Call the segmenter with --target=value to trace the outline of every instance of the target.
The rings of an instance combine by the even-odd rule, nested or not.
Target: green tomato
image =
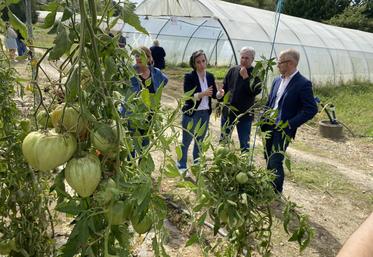
[[[76,133],[79,135],[85,134],[88,126],[88,122],[83,118],[77,110],[79,110],[78,106],[74,108],[72,107],[66,107],[65,109],[65,104],[60,104],[51,114],[51,118],[53,125],[56,130],[60,130],[62,126],[67,132]]]
[[[244,172],[239,172],[236,176],[236,181],[240,184],[245,184],[247,183],[249,179],[246,173]]]
[[[125,203],[122,201],[118,201],[113,204],[114,205],[109,206],[109,207],[106,213],[106,217],[109,223],[113,225],[119,225],[123,223],[124,223],[125,219],[123,213],[124,215],[124,209]]]
[[[91,141],[94,147],[103,153],[108,153],[114,150],[116,146],[117,137],[116,136],[112,127],[107,124],[101,124],[95,128],[93,133],[91,133]]]
[[[41,125],[42,129],[46,128],[44,127],[53,128],[52,120],[50,116],[48,119],[48,114],[45,110],[41,110],[37,115],[37,121],[40,127]]]
[[[53,130],[44,132],[36,131],[29,133],[24,139],[22,145],[22,151],[25,158],[28,163],[34,168],[38,170],[44,171],[48,171],[53,169],[63,164],[69,160],[75,152],[77,147],[77,143],[75,138],[70,134],[58,134]]]
[[[31,127],[31,123],[29,119],[22,119],[20,122],[20,126],[23,131],[28,133],[29,131],[30,133]]]
[[[113,192],[116,188],[116,184],[114,180],[112,178],[108,178],[105,182],[104,180],[102,184],[101,182],[101,187],[100,191],[96,194],[97,199],[101,205],[105,206],[109,204],[110,202],[114,197],[114,192]]]
[[[152,221],[148,214],[140,221],[139,222],[139,217],[135,216],[133,216],[131,220],[132,224],[132,225],[134,229],[138,234],[142,234],[146,233],[151,229],[152,225]]]
[[[68,184],[82,197],[87,197],[93,194],[97,187],[101,179],[101,164],[99,160],[96,156],[92,154],[88,154],[87,156],[80,158],[74,158],[69,161],[66,166],[65,171],[65,178]]]

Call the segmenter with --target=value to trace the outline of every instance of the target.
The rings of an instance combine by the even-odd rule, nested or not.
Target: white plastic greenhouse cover
[[[221,65],[235,64],[239,56],[238,52],[244,46],[251,46],[255,48],[257,61],[261,56],[270,57],[271,50],[276,24],[276,17],[274,12],[215,0],[145,0],[137,6],[136,12],[140,17],[142,25],[148,30],[149,36],[140,33],[128,25],[123,26],[122,31],[127,35],[127,42],[134,46],[143,45],[150,46],[153,39],[158,38],[161,44],[165,49],[167,54],[166,58],[167,62],[176,64],[188,61],[192,52],[202,48],[208,55],[210,64]],[[355,79],[373,81],[373,34],[365,32],[322,24],[308,20],[281,14],[273,56],[277,56],[280,51],[289,48],[294,48],[300,51],[301,59],[298,68],[306,76],[316,82],[329,82],[336,83]]]

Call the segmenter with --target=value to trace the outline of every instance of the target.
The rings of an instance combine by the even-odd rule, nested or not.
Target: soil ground
[[[323,138],[319,134],[317,128],[305,124],[299,131],[295,140],[290,146],[287,151],[293,164],[292,171],[286,173],[284,196],[297,203],[301,207],[301,212],[307,214],[315,231],[315,237],[308,248],[301,255],[296,244],[287,241],[287,237],[283,231],[280,223],[276,223],[274,233],[273,256],[290,257],[300,256],[315,257],[334,257],[348,236],[354,231],[373,210],[373,138],[354,138],[346,134],[345,138],[335,141]],[[169,238],[166,247],[170,256],[202,256],[200,248],[195,246],[184,247],[188,237],[188,227],[179,225],[180,214],[175,214],[165,224],[169,231]],[[174,108],[176,102],[182,94],[182,77],[177,71],[167,70],[170,80],[164,91],[162,102],[165,107]],[[152,256],[150,234],[145,238],[141,237],[137,239],[138,249],[138,256]],[[212,116],[210,124],[210,129],[214,142],[218,143],[218,137],[220,130],[219,119]],[[62,239],[68,235],[70,229],[64,217],[59,216],[58,233]],[[31,97],[29,92],[23,100],[19,99],[19,105],[25,113],[31,108]],[[256,140],[256,161],[263,164],[262,148],[259,137]],[[174,191],[175,181],[169,180],[162,185],[165,192]],[[16,63],[15,67],[22,74],[30,71],[26,63]],[[57,75],[47,62],[44,66],[51,77]],[[252,144],[254,139],[255,126],[253,127],[252,136]],[[158,160],[162,157],[155,154],[154,160]],[[237,136],[234,131],[233,137],[237,142]]]

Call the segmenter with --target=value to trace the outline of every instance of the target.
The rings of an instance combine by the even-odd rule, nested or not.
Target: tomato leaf
[[[71,200],[67,202],[62,202],[56,205],[55,210],[69,214],[74,215],[78,215],[82,210],[80,207],[80,203],[75,201],[76,200]]]
[[[184,188],[192,190],[197,190],[198,187],[196,185],[189,181],[182,181],[178,183],[177,182],[177,187],[182,188]]]
[[[151,184],[148,180],[146,183],[142,183],[137,186],[136,190],[133,195],[134,199],[136,200],[138,205],[140,205],[150,193],[151,189]]]
[[[57,10],[50,12],[46,17],[44,20],[44,26],[43,24],[42,28],[48,28],[52,27],[55,22],[56,14]]]
[[[187,125],[187,129],[189,132],[192,128],[194,124],[193,120],[190,120]]]
[[[288,170],[291,171],[291,163],[290,159],[286,158],[285,160],[285,164]]]
[[[56,34],[58,29],[60,25],[60,22],[58,21],[54,23],[52,27],[52,28],[46,33],[50,35],[52,34]]]
[[[182,152],[181,147],[179,144],[176,148],[177,159],[180,160],[181,160],[182,156]]]
[[[105,72],[104,77],[106,81],[111,81],[113,76],[117,73],[117,67],[115,62],[113,58],[114,57],[108,56],[110,57],[105,58],[105,63],[104,61],[105,68]]]
[[[141,26],[141,23],[138,16],[136,15],[134,11],[136,6],[132,3],[128,2],[124,2],[123,5],[121,16],[121,17],[125,23],[129,24],[137,30],[147,35],[149,35],[145,28]]]
[[[199,240],[198,236],[195,232],[187,241],[185,245],[185,247],[191,246],[192,245],[198,242]]]
[[[143,156],[140,161],[139,164],[139,168],[143,171],[149,174],[153,172],[155,168],[155,165],[153,160],[150,154],[146,154],[148,155]]]
[[[141,98],[142,99],[144,104],[149,108],[151,108],[151,104],[150,93],[148,89],[143,89],[140,94]]]
[[[174,164],[173,164],[170,163],[166,165],[165,171],[165,175],[168,177],[172,178],[179,177],[180,175],[177,168]]]
[[[68,35],[67,31],[63,24],[61,23],[56,37],[54,41],[55,46],[53,48],[49,54],[49,60],[57,60],[67,51],[71,48],[72,43],[69,38]]]
[[[62,23],[64,21],[71,18],[73,14],[73,10],[71,8],[67,7],[65,7],[64,10],[61,20]]]
[[[199,217],[198,221],[198,225],[200,225],[200,226],[204,224],[205,221],[207,216],[207,212],[204,212],[201,217]]]
[[[223,99],[223,103],[226,104],[228,103],[230,98],[231,92],[229,91],[224,95]]]
[[[27,29],[25,24],[20,20],[18,18],[13,12],[8,9],[8,12],[9,20],[12,26],[15,30],[18,30],[24,39],[27,39],[28,37]]]
[[[58,202],[59,202],[63,201],[64,197],[66,197],[70,198],[70,196],[65,190],[64,178],[65,179],[64,173],[62,170],[55,178],[54,183],[50,188],[50,192],[54,191],[54,189],[57,193],[58,197]]]
[[[66,97],[68,102],[73,102],[76,98],[78,94],[78,91],[80,86],[78,74],[78,68],[76,67],[75,66],[72,70],[68,79],[65,86],[66,88]]]

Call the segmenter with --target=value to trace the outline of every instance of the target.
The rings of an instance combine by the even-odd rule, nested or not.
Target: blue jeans
[[[276,176],[275,181],[274,179],[273,184],[277,192],[281,193],[283,190],[283,185],[285,176],[284,171],[283,165],[284,155],[287,148],[289,144],[289,141],[283,133],[279,131],[275,130],[271,130],[268,137],[265,141],[265,158],[267,162],[267,169],[273,171]]]
[[[252,121],[252,117],[248,115],[244,115],[238,119],[236,126],[240,144],[240,148],[242,152],[249,150],[249,142],[251,130]],[[237,116],[232,112],[230,111],[223,112],[221,118],[221,129],[220,142],[228,143],[229,140],[230,142],[231,135],[233,130],[234,122]]]
[[[183,129],[182,134],[182,143],[181,148],[182,156],[178,163],[178,168],[183,169],[187,168],[187,159],[188,149],[194,137],[195,137],[194,143],[193,154],[193,159],[195,163],[198,159],[200,154],[200,147],[199,145],[203,140],[208,130],[209,120],[210,115],[208,110],[204,110],[200,111],[196,111],[190,116],[183,114],[182,119],[182,125]],[[201,135],[197,136],[193,135],[198,131],[194,131],[196,126],[199,121],[201,122],[201,128],[205,124],[205,129]],[[193,120],[193,125],[191,129],[187,131],[188,124]]]

